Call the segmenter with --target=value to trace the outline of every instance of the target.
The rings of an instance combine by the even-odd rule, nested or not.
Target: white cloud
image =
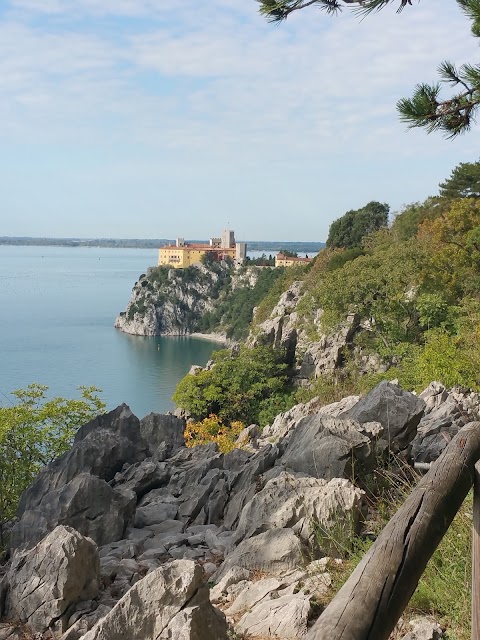
[[[193,0],[168,5],[160,0],[11,0],[0,28],[0,56],[4,62],[0,79],[0,136],[10,144],[88,145],[93,149],[116,144],[128,156],[133,148],[158,154],[159,162],[177,163],[180,172],[183,162],[220,163],[223,172],[230,163],[233,172],[248,168],[291,164],[300,173],[315,164],[355,180],[359,162],[371,163],[372,176],[385,174],[385,158],[425,158],[426,163],[442,154],[453,164],[460,154],[476,154],[476,134],[453,143],[415,131],[406,134],[395,113],[395,101],[410,93],[415,83],[434,79],[438,63],[446,57],[458,62],[475,60],[477,49],[467,22],[453,3],[446,3],[440,12],[426,2],[406,9],[400,16],[389,10],[360,21],[348,13],[332,19],[314,10],[301,11],[280,26],[269,25],[258,13],[255,0],[210,0],[201,7]]]

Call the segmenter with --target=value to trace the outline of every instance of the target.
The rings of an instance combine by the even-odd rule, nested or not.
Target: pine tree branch
[[[336,13],[346,6],[350,6],[363,13],[369,13],[373,11],[379,11],[387,5],[398,0],[256,0],[261,5],[259,10],[270,22],[280,22],[286,19],[293,12],[315,5],[319,8],[324,10],[328,13]],[[412,4],[412,0],[400,0],[400,5],[397,12],[401,12],[407,4]]]

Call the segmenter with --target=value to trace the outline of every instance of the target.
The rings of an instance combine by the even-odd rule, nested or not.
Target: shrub
[[[218,416],[212,414],[200,422],[188,421],[185,431],[185,442],[187,447],[193,447],[197,445],[208,444],[213,442],[217,445],[219,450],[223,453],[227,453],[231,451],[235,448],[235,443],[244,426],[240,421],[234,421],[227,425],[222,422]]]
[[[286,373],[286,365],[283,361],[284,354],[263,346],[252,349],[241,346],[237,354],[232,354],[228,349],[215,352],[212,358],[216,364],[209,370],[204,370],[194,375],[187,375],[180,382],[173,396],[173,401],[179,406],[189,411],[196,421],[201,421],[212,414],[216,414],[223,423],[230,424],[235,421],[240,421],[246,424],[258,423],[263,400],[272,396],[285,393],[288,387],[288,377]]]

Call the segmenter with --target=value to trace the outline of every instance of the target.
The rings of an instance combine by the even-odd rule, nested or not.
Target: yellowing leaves
[[[465,198],[455,201],[450,209],[435,219],[425,221],[419,228],[419,238],[427,241],[431,254],[431,267],[434,272],[436,280],[442,282],[450,294],[457,295],[462,292],[478,289],[478,278],[480,274],[480,200],[469,198]]]
[[[223,454],[232,451],[235,447],[235,443],[239,435],[244,428],[243,422],[238,421],[233,421],[229,426],[223,423],[217,415],[212,414],[200,422],[188,421],[184,434],[186,446],[191,447],[204,444],[215,443]]]

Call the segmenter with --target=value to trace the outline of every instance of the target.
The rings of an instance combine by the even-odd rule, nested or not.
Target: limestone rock
[[[251,570],[263,571],[269,574],[274,575],[296,568],[303,563],[303,550],[299,539],[291,529],[271,529],[265,532],[242,541],[226,558],[219,570],[214,577],[214,582],[220,582],[232,567],[239,567]]]
[[[166,450],[166,457],[170,457],[181,447],[185,446],[184,435],[185,421],[173,415],[163,415],[152,413],[144,417],[140,422],[140,430],[142,437],[147,444],[151,455],[154,456],[161,446],[165,444]]]
[[[423,462],[430,462],[436,460],[451,440],[464,425],[476,418],[476,411],[472,413],[471,408],[463,402],[463,396],[451,391],[447,391],[444,386],[437,382],[432,382],[420,396],[426,403],[426,411],[418,426],[416,435],[413,441],[411,454],[414,461]]]
[[[295,595],[289,594],[262,601],[245,613],[236,626],[239,631],[253,637],[270,638],[280,638],[284,640],[299,640],[306,635],[308,618],[311,610],[310,602],[311,596],[300,593]]]
[[[201,588],[188,606],[184,608],[175,615],[169,623],[167,627],[159,637],[159,640],[227,640],[231,637],[229,633],[225,616],[221,611],[213,607],[209,601],[207,588]]]
[[[135,494],[131,492],[122,493],[111,488],[106,482],[87,473],[80,473],[65,485],[44,495],[40,504],[34,509],[24,511],[22,517],[14,526],[11,537],[11,548],[15,549],[21,546],[31,547],[58,524],[63,524],[73,527],[82,534],[91,538],[100,546],[121,539],[126,525],[133,512],[136,501]]]
[[[246,452],[242,452],[247,457],[243,457],[243,467],[241,471],[235,475],[230,485],[229,500],[224,511],[224,526],[230,530],[234,529],[244,505],[253,497],[257,490],[257,482],[261,475],[273,468],[274,464],[280,457],[283,451],[281,443],[273,445],[269,444],[263,448],[254,455],[250,457]],[[224,458],[231,460],[230,456],[236,452],[228,455]]]
[[[424,415],[428,414],[433,410],[439,407],[442,403],[446,401],[449,396],[448,392],[444,386],[444,385],[437,381],[433,381],[428,386],[419,396],[421,398],[425,401],[425,410]]]
[[[318,377],[334,370],[339,367],[343,359],[345,351],[359,327],[359,317],[355,314],[349,316],[343,326],[334,334],[323,335],[319,341],[309,344],[303,356],[303,360],[299,372],[299,378],[305,378]]]
[[[7,623],[0,623],[0,640],[26,640],[26,636],[24,632],[20,625]]]
[[[231,568],[225,573],[222,578],[212,589],[210,593],[210,598],[213,603],[220,601],[230,586],[239,582],[248,580],[250,573],[247,569],[237,566],[231,566]]]
[[[8,591],[6,602],[6,612],[9,617],[18,619],[35,632],[44,632],[54,623],[63,617],[70,606],[77,602],[95,597],[98,591],[99,561],[97,549],[92,540],[84,537],[72,528],[62,526],[58,526],[31,550],[16,554],[7,575]]]
[[[382,430],[378,428],[376,434],[360,425],[357,421],[345,418],[334,418],[320,414],[314,414],[301,419],[292,430],[286,446],[285,452],[281,459],[282,465],[294,471],[304,473],[315,478],[322,478],[329,480],[333,478],[348,477],[371,469],[375,461],[376,441]]]
[[[82,640],[152,640],[161,638],[174,618],[192,599],[201,587],[202,581],[202,569],[192,561],[186,560],[178,560],[165,565],[149,573],[146,577],[139,581],[128,591],[108,614],[103,618],[84,636]]]
[[[132,412],[127,404],[122,404],[113,410],[107,413],[99,415],[78,429],[74,441],[76,445],[91,433],[100,430],[108,430],[131,441],[137,447],[144,450],[144,444],[141,440],[140,421]]]
[[[73,622],[71,617],[68,623],[69,627],[67,631],[61,636],[60,640],[80,640],[85,634],[89,630],[112,609],[110,607],[103,604],[99,604],[94,610],[80,617]]]
[[[125,404],[107,414],[99,416],[79,429],[73,447],[42,470],[34,481],[21,496],[17,513],[20,519],[13,531],[11,544],[14,549],[22,544],[32,546],[58,524],[67,524],[94,538],[100,545],[112,539],[112,530],[121,537],[126,519],[132,514],[126,512],[131,508],[132,494],[127,491],[113,491],[107,484],[124,466],[134,464],[145,458],[146,446],[141,436],[139,421]],[[77,526],[79,519],[85,520],[88,515],[80,516],[80,509],[89,509],[89,516],[97,522],[91,526],[84,522]],[[108,525],[108,519],[111,515],[114,524]],[[107,516],[101,524],[103,509]],[[103,526],[106,530],[105,535],[101,532]]]
[[[442,629],[436,622],[424,617],[419,617],[410,621],[409,624],[413,629],[403,637],[402,640],[441,640],[444,636]]]
[[[139,499],[152,490],[160,487],[168,483],[170,474],[166,464],[157,462],[151,459],[148,459],[130,466],[124,471],[116,474],[114,478],[110,483],[114,488],[118,488],[127,489],[133,491]]]
[[[264,488],[254,496],[242,511],[235,536],[237,542],[245,538],[250,537],[268,529],[277,529],[290,528],[307,544],[313,544],[314,529],[318,526],[326,534],[335,527],[336,535],[342,535],[343,540],[349,540],[356,532],[361,515],[363,493],[346,479],[335,478],[329,481],[308,477],[297,477],[288,473],[283,473],[277,477],[267,482]]]
[[[259,327],[259,332],[255,335],[250,335],[247,340],[248,345],[254,347],[260,345],[268,345],[274,348],[281,348],[285,350],[286,357],[286,361],[292,364],[294,362],[298,336],[293,315],[293,313],[300,299],[303,285],[302,281],[295,281],[282,295],[277,304],[272,311],[269,318],[262,323]]]
[[[383,381],[343,415],[361,423],[376,421],[381,423],[385,430],[384,437],[390,449],[394,452],[407,450],[409,445],[415,436],[417,427],[423,415],[425,408],[425,401],[409,392],[405,391],[395,384]]]

